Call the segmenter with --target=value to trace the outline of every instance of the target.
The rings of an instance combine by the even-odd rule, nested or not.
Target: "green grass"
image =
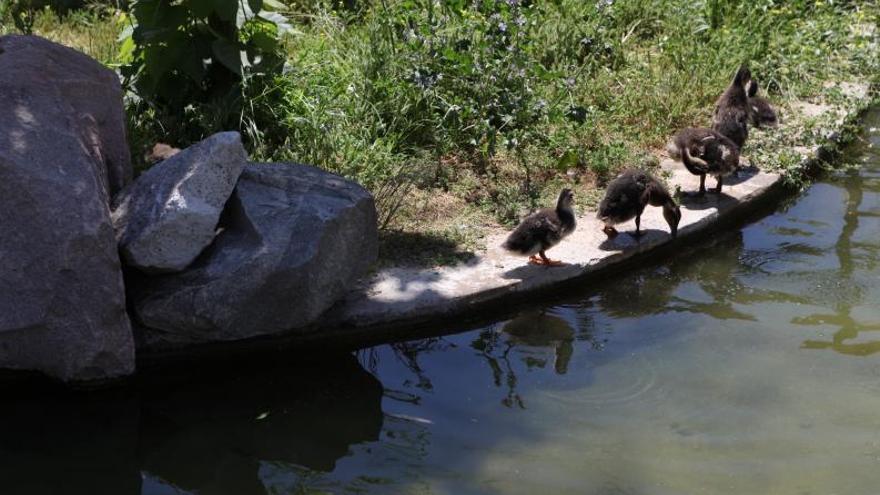
[[[527,209],[552,203],[560,187],[575,184],[581,208],[596,204],[605,183],[624,166],[642,163],[680,127],[708,124],[712,105],[740,63],[747,62],[765,94],[781,107],[783,120],[788,107],[798,101],[827,102],[849,109],[860,104],[825,83],[835,81],[877,82],[880,66],[879,4],[869,0],[841,2],[756,0],[751,2],[663,0],[564,0],[533,2],[498,0],[383,0],[355,2],[356,9],[333,9],[337,2],[289,1],[293,33],[283,41],[288,63],[283,75],[248,88],[249,102],[259,127],[246,129],[252,154],[258,159],[308,162],[360,181],[377,196],[389,252],[418,250],[412,235],[433,239],[417,262],[444,262],[479,249],[479,232],[512,225]],[[79,48],[112,67],[116,62],[116,38],[125,14],[102,7],[78,11],[62,19],[48,11],[39,13],[34,32]],[[788,122],[784,129],[757,134],[743,152],[762,168],[789,171],[801,163],[794,147],[814,143],[828,122]],[[138,114],[132,126],[133,154],[138,161],[145,146],[157,140],[183,146],[201,136],[180,136],[151,124],[149,115]]]
[[[108,66],[117,67],[118,48],[117,41],[122,25],[122,14],[104,4],[94,3],[82,9],[70,11],[63,16],[48,8],[38,9],[33,12],[32,25],[33,34],[38,34],[59,43],[76,48]],[[9,12],[0,7],[0,34],[14,34],[18,32]],[[8,5],[16,3],[12,1]]]

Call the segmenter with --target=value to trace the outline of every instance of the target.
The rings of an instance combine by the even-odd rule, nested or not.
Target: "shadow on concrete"
[[[682,208],[695,211],[703,210],[711,208],[722,209],[733,203],[738,203],[737,199],[729,195],[723,191],[720,195],[708,190],[705,195],[701,196],[690,194],[686,194],[682,196],[680,202]]]
[[[737,185],[748,181],[760,173],[760,171],[756,166],[751,165],[739,169],[733,174],[724,178],[724,182],[723,183],[724,187]]]
[[[448,265],[460,262],[465,262],[475,258],[475,251],[461,248],[456,241],[439,234],[385,230],[380,232],[379,237],[380,243],[378,268],[399,267],[421,268],[442,265]]]
[[[547,277],[553,279],[565,279],[580,272],[581,268],[577,265],[566,263],[564,259],[559,259],[548,252],[548,257],[554,260],[560,261],[564,264],[557,266],[550,266],[536,265],[529,263],[524,259],[522,265],[508,270],[501,275],[503,279],[522,280],[539,277]]]
[[[628,249],[636,248],[644,244],[657,244],[671,239],[671,234],[667,231],[656,229],[641,229],[642,234],[639,238],[634,235],[635,231],[633,223],[633,228],[625,230],[619,230],[619,234],[613,238],[607,238],[599,245],[599,249],[603,251],[625,251]]]

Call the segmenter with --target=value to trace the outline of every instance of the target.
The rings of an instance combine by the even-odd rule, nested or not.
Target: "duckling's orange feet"
[[[530,264],[546,266],[548,267],[555,266],[561,266],[565,264],[562,261],[554,260],[544,257],[532,256],[528,259]]]
[[[559,266],[563,264],[561,261],[552,260],[547,257],[546,256],[543,250],[539,253],[540,259],[542,264],[548,267],[553,266]]]

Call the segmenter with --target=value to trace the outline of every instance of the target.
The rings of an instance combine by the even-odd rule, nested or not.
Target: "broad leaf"
[[[262,12],[259,17],[276,25],[279,35],[282,35],[290,33],[293,31],[292,27],[285,16],[276,12]]]
[[[288,8],[282,3],[277,0],[263,0],[263,8],[274,11],[282,11]]]
[[[200,54],[196,51],[188,51],[184,57],[183,56],[180,62],[180,70],[197,84],[201,84],[206,74],[206,70]]]
[[[216,60],[235,73],[239,75],[243,75],[241,51],[237,43],[223,39],[218,39],[212,43],[212,51]]]
[[[127,64],[133,62],[136,45],[132,36],[128,36],[120,45],[119,52],[119,59],[122,63]]]
[[[257,31],[250,37],[250,42],[260,50],[263,52],[272,53],[278,46],[277,38],[271,34],[264,31]]]

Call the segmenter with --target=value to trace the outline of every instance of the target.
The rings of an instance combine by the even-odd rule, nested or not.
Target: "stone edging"
[[[228,354],[263,349],[284,349],[303,347],[351,347],[391,340],[413,338],[438,332],[441,324],[451,325],[478,312],[501,309],[513,302],[535,297],[564,285],[583,285],[618,272],[630,266],[681,249],[721,228],[740,223],[744,218],[776,205],[789,189],[781,175],[751,169],[727,180],[721,198],[711,193],[702,199],[686,199],[682,205],[682,218],[677,239],[671,240],[660,208],[648,207],[642,217],[642,228],[646,232],[638,242],[627,233],[635,227],[632,222],[620,226],[621,234],[611,242],[607,240],[593,211],[579,217],[577,231],[548,253],[552,258],[562,260],[567,265],[553,268],[528,265],[524,258],[511,256],[499,248],[504,236],[497,235],[487,239],[487,251],[466,263],[448,267],[426,268],[386,268],[363,281],[313,325],[280,336],[178,349],[139,348],[139,359],[150,362],[176,357],[193,358],[195,354]],[[863,108],[843,109],[826,105],[805,104],[794,109],[808,117],[834,115],[833,133],[828,138],[832,148],[840,144],[843,125],[856,117]],[[691,175],[678,163],[664,160],[660,163],[672,191],[677,185],[684,191],[696,190],[699,178]],[[797,148],[802,157],[801,169],[807,169],[828,149],[818,144],[811,149]],[[868,85],[857,87],[864,100],[868,93]],[[714,186],[714,179],[708,177],[707,185]]]

